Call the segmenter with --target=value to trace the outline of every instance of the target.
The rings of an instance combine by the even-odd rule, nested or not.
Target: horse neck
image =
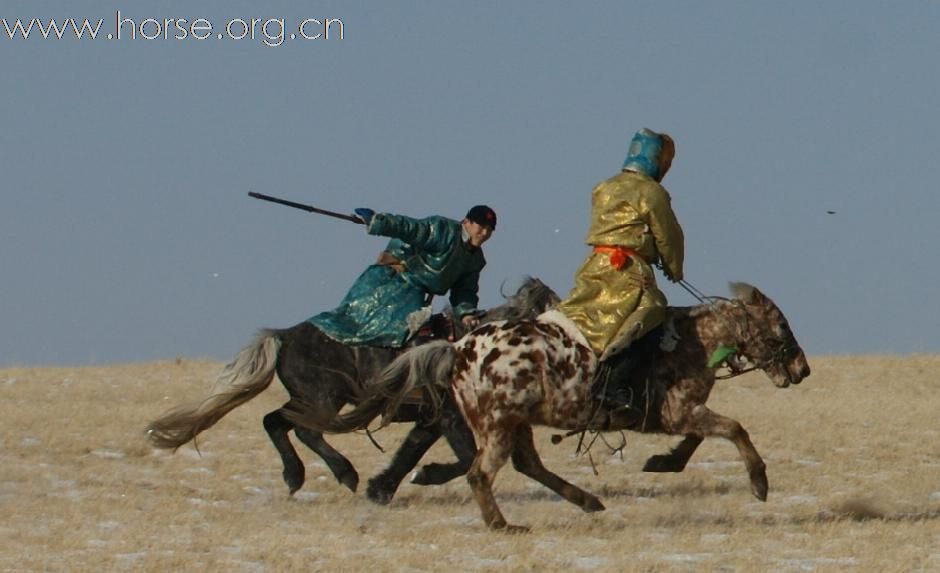
[[[721,300],[716,302],[689,308],[688,313],[690,334],[701,343],[708,356],[721,346],[733,346],[741,343],[742,333],[740,326],[744,318],[745,310],[734,300]]]

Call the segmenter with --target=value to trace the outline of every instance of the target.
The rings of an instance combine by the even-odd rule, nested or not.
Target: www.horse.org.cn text
[[[46,18],[36,17],[29,18],[9,17],[0,18],[3,29],[0,34],[5,34],[7,39],[20,41],[38,38],[42,40],[150,40],[242,40],[257,41],[266,47],[280,47],[286,40],[342,40],[345,34],[343,21],[339,18],[314,18],[310,17],[293,19],[296,23],[291,29],[287,18],[232,18],[217,26],[211,19],[200,17],[133,18],[124,15],[117,9],[110,27],[105,25],[105,19]]]

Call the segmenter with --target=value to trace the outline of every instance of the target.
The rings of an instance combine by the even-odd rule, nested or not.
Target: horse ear
[[[729,286],[731,291],[736,298],[747,304],[752,304],[757,305],[762,304],[768,298],[755,287],[747,283],[741,282],[732,282]]]

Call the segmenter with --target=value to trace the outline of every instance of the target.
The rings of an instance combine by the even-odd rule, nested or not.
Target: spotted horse
[[[379,404],[390,405],[385,416],[393,415],[395,401],[423,382],[452,389],[457,405],[472,429],[478,448],[467,477],[487,527],[515,532],[529,529],[508,524],[497,504],[492,488],[495,476],[510,459],[514,469],[535,480],[588,513],[605,509],[598,498],[545,468],[534,446],[532,425],[543,425],[578,432],[586,429],[621,430],[684,436],[671,453],[650,457],[643,470],[654,472],[680,472],[705,437],[721,437],[735,444],[749,474],[752,492],[759,500],[766,500],[768,489],[765,465],[740,423],[710,410],[705,404],[716,381],[716,369],[707,365],[711,356],[734,349],[725,362],[733,372],[761,369],[778,388],[799,383],[810,374],[810,367],[782,312],[767,296],[748,284],[731,284],[735,297],[692,307],[668,308],[665,343],[656,347],[645,362],[634,369],[631,379],[643,381],[643,416],[619,416],[603,409],[591,395],[597,360],[575,325],[558,311],[550,310],[534,319],[495,322],[480,327],[455,343],[437,342],[411,350],[393,361],[370,388],[371,398],[334,420],[332,430],[364,427],[379,411]]]

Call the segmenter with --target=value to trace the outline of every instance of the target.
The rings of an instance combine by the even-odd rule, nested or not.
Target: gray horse
[[[355,492],[360,478],[352,463],[325,440],[321,431],[296,425],[291,419],[300,415],[312,421],[313,428],[334,418],[345,405],[358,403],[366,393],[369,381],[405,349],[346,346],[328,337],[307,321],[289,328],[263,330],[223,370],[210,395],[202,401],[177,407],[152,422],[147,429],[150,442],[158,448],[176,449],[211,427],[230,411],[254,398],[269,386],[276,374],[290,395],[288,403],[264,416],[263,425],[282,459],[284,480],[291,494],[299,490],[305,482],[305,468],[287,435],[292,429],[300,441],[321,456],[339,482]],[[395,422],[416,422],[387,469],[369,481],[367,497],[378,503],[389,503],[403,478],[417,465],[424,453],[443,435],[459,460],[450,464],[428,464],[417,473],[412,482],[424,485],[444,483],[467,472],[476,450],[472,435],[450,398],[444,396],[436,408],[419,402],[404,405],[396,414]],[[532,318],[559,301],[558,296],[538,279],[527,277],[517,292],[502,305],[484,312],[480,321]],[[435,337],[453,338],[462,334],[447,326],[457,324],[438,315],[431,323],[438,331],[417,339],[417,344]]]

